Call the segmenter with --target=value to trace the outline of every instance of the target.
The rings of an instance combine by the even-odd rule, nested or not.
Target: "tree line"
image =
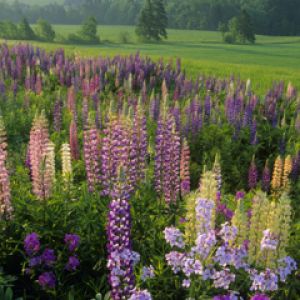
[[[164,2],[169,28],[212,30],[217,30],[221,24],[226,24],[234,17],[238,15],[244,10],[248,13],[252,20],[254,30],[256,34],[281,35],[300,35],[300,20],[299,16],[300,6],[300,0],[188,0],[184,1],[180,0],[169,0]],[[64,4],[57,4],[49,2],[50,4],[42,6],[23,4],[21,0],[12,3],[8,3],[4,0],[0,0],[0,20],[10,20],[14,22],[20,22],[25,15],[30,23],[36,23],[39,18],[42,18],[53,24],[79,24],[85,20],[87,16],[94,16],[98,24],[121,25],[134,25],[138,22],[140,13],[149,0],[65,0]]]

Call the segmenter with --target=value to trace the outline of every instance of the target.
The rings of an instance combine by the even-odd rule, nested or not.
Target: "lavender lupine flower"
[[[221,225],[221,229],[219,233],[219,237],[220,235],[221,237],[226,244],[229,243],[234,242],[235,239],[237,235],[238,231],[238,229],[234,226],[230,226],[228,222],[225,223]]]
[[[258,175],[257,168],[253,157],[249,170],[248,175],[248,185],[250,189],[254,189],[257,185]]]
[[[209,232],[212,228],[212,223],[211,225],[212,218],[212,214],[215,207],[214,201],[205,199],[197,198],[199,199],[196,199],[196,224],[197,234],[201,234]]]
[[[300,153],[299,151],[293,159],[293,161],[291,175],[292,180],[296,181],[298,177],[300,164]]]
[[[142,269],[141,279],[142,281],[146,281],[148,279],[154,278],[155,276],[154,269],[152,265],[151,265],[148,267],[144,266]]]
[[[269,192],[270,188],[271,177],[271,173],[268,165],[268,161],[267,161],[264,168],[262,176],[262,190],[265,192]]]
[[[172,247],[177,247],[183,249],[185,245],[182,232],[178,229],[174,227],[166,227],[164,231],[165,239],[171,246]]]
[[[130,189],[124,184],[124,180],[119,176],[119,186],[116,186],[112,194],[113,197],[109,207],[109,220],[107,228],[108,242],[107,249],[108,247],[108,267],[110,271],[109,280],[111,287],[111,295],[114,300],[119,300],[124,298],[130,296],[130,292],[134,287],[135,277],[133,271],[134,261],[131,248],[131,221],[129,200],[130,196]]]
[[[237,201],[243,199],[245,196],[245,192],[241,191],[237,191],[239,192],[236,192],[235,200]]]
[[[56,280],[55,276],[53,272],[43,272],[38,278],[38,282],[40,286],[44,289],[51,289],[55,288]]]
[[[24,247],[27,254],[27,255],[31,256],[37,253],[40,249],[40,245],[39,236],[34,232],[27,235],[24,240]]]
[[[189,279],[184,279],[182,283],[182,287],[187,288],[189,288],[191,284],[191,280]]]
[[[261,241],[261,250],[276,250],[278,244],[278,240],[275,238],[274,234],[271,233],[270,229],[267,229],[263,231],[263,237]]]
[[[255,270],[252,271],[250,275],[251,281],[252,279],[252,284],[250,290],[253,291],[263,291],[261,292],[270,291],[276,291],[278,288],[278,277],[274,272],[269,269],[267,269],[264,271],[259,273]]]
[[[136,290],[136,289],[132,291],[129,300],[152,300],[151,294],[146,290]]]
[[[168,265],[171,267],[172,271],[176,274],[180,271],[181,271],[183,263],[185,256],[185,254],[183,254],[177,251],[171,251],[171,252],[165,255],[166,260]]]
[[[213,300],[239,300],[239,296],[238,298],[237,293],[229,293],[231,294],[224,295],[220,295],[214,296]]]
[[[180,168],[181,192],[181,195],[182,197],[189,193],[190,191],[190,172],[189,168],[190,162],[190,150],[187,142],[185,138],[182,145],[181,153]]]
[[[285,282],[287,278],[292,272],[297,270],[297,265],[296,261],[292,258],[288,256],[278,260],[279,268],[278,266],[278,271],[279,277],[281,282]]]
[[[208,94],[205,98],[204,110],[205,120],[208,123],[210,119],[211,111],[211,98]]]
[[[213,279],[214,287],[217,288],[229,289],[229,285],[235,281],[235,274],[231,273],[229,269],[225,268],[220,271],[215,271],[211,277]]]
[[[253,295],[250,300],[270,300],[270,299],[267,295],[263,294],[255,294],[257,295]]]
[[[77,256],[75,255],[68,257],[68,261],[65,267],[66,270],[69,271],[74,271],[72,272],[76,271],[80,264],[80,262]]]
[[[53,249],[45,249],[42,254],[41,257],[41,258],[43,262],[46,266],[51,266],[55,263],[56,259],[56,257]]]
[[[210,253],[212,249],[216,244],[217,242],[214,230],[212,230],[208,232],[203,234],[198,235],[197,239],[196,240],[196,246],[192,248],[192,251],[200,255],[201,259],[204,260],[207,258]]]
[[[80,241],[80,237],[78,235],[74,234],[66,234],[64,238],[64,241],[70,252],[74,252],[78,248]]]

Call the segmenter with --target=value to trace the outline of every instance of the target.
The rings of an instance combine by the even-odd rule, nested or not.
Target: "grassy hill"
[[[138,51],[143,55],[147,55],[159,60],[160,56],[166,59],[174,59],[180,57],[189,75],[193,76],[201,74],[212,74],[220,76],[229,76],[233,74],[244,79],[250,78],[254,84],[258,89],[265,90],[274,81],[284,80],[293,82],[293,84],[300,87],[300,37],[279,37],[257,36],[257,43],[254,45],[229,45],[222,42],[220,33],[216,32],[175,30],[168,30],[168,40],[157,44],[151,43],[138,43],[132,26],[99,26],[98,30],[102,43],[95,46],[69,45],[56,44],[36,43],[48,49],[54,49],[58,47],[65,47],[68,53],[79,53],[84,56],[105,55],[122,55],[134,53]],[[56,25],[54,28],[58,35],[65,36],[78,30],[81,26],[74,26]],[[129,42],[125,44],[120,42],[120,33],[128,32]]]

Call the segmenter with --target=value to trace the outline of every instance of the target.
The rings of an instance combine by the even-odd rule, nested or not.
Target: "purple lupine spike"
[[[137,254],[132,251],[131,240],[131,220],[129,198],[130,200],[130,193],[126,184],[123,178],[122,171],[120,169],[118,183],[115,187],[112,193],[112,200],[109,206],[107,233],[107,237],[108,241],[107,245],[108,255],[108,263],[107,265],[110,272],[109,277],[109,282],[111,286],[111,296],[113,300],[127,299],[130,295],[131,290],[134,288],[135,278],[133,270],[134,265],[137,259]]]
[[[252,124],[250,126],[250,144],[252,145],[256,145],[258,143],[257,136],[257,122],[255,118],[252,122]]]
[[[207,95],[205,98],[204,110],[205,120],[207,122],[209,122],[211,113],[211,99],[210,95]]]
[[[269,164],[267,160],[263,171],[262,178],[262,190],[266,192],[269,192],[270,188],[271,177],[271,173],[269,168]]]
[[[258,173],[254,158],[253,158],[251,162],[251,163],[248,174],[248,186],[251,190],[252,189],[256,188],[257,184],[258,177]]]
[[[54,119],[54,130],[58,132],[61,130],[62,122],[62,110],[63,104],[60,96],[58,96],[54,106],[54,111],[53,115]]]
[[[185,138],[182,145],[181,154],[180,170],[181,188],[181,196],[183,197],[190,192],[190,151],[189,146]]]

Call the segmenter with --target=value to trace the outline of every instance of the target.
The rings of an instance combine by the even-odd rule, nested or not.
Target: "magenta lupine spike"
[[[271,177],[271,173],[269,167],[268,162],[267,160],[263,171],[262,178],[262,190],[265,192],[269,192],[270,188]]]
[[[13,212],[13,208],[11,203],[10,182],[9,178],[9,174],[6,167],[6,159],[7,155],[6,155],[1,147],[0,148],[0,220],[9,220],[12,218]]]
[[[39,116],[35,117],[32,128],[30,132],[29,150],[30,166],[31,174],[33,189],[33,193],[40,199],[45,199],[45,172],[46,168],[45,164],[47,153],[47,147],[50,141],[49,139],[48,126],[47,121],[43,113]]]
[[[80,157],[79,146],[77,132],[77,128],[76,124],[74,120],[72,120],[70,126],[69,132],[70,136],[70,141],[71,155],[73,160],[78,160]]]
[[[190,151],[188,143],[185,138],[182,145],[181,154],[180,170],[181,190],[181,196],[183,197],[189,193],[190,191]]]
[[[254,189],[257,185],[258,177],[258,173],[254,158],[253,158],[249,169],[248,176],[248,185],[250,189]]]
[[[132,251],[131,240],[131,220],[129,198],[130,200],[130,189],[124,181],[124,177],[122,174],[118,176],[118,181],[112,193],[112,200],[109,207],[107,234],[108,242],[107,246],[108,254],[108,263],[107,265],[110,272],[109,277],[109,281],[111,288],[111,296],[113,300],[129,299],[131,290],[133,290],[135,283],[135,278],[133,270],[134,266],[138,259],[138,255]],[[118,173],[122,173],[121,169]]]
[[[88,186],[90,192],[94,192],[97,184],[100,182],[100,138],[96,129],[93,125],[92,128],[84,131],[84,137],[83,141],[84,145],[84,157],[86,169],[87,178]]]

